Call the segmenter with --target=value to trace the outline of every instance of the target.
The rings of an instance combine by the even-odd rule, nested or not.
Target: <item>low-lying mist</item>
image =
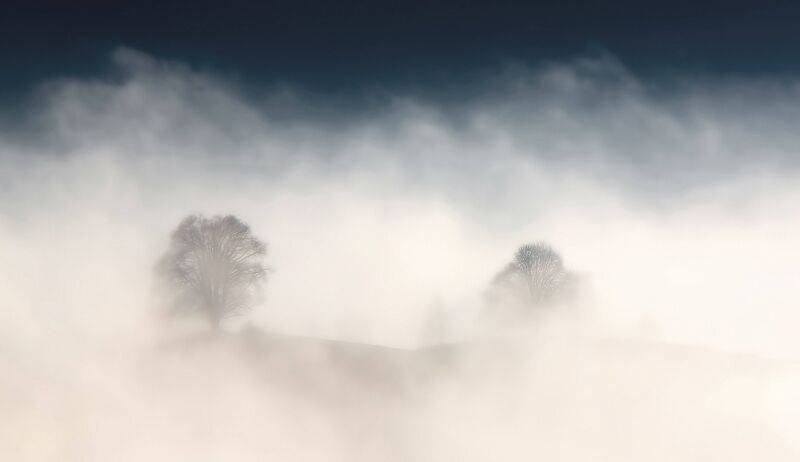
[[[360,105],[314,97],[285,85],[247,94],[225,79],[123,48],[113,55],[111,72],[91,80],[55,79],[36,89],[25,107],[5,108],[0,145],[0,457],[5,460],[566,460],[796,460],[799,452],[797,303],[800,172],[800,81],[684,76],[659,81],[639,79],[612,57],[603,55],[527,68],[511,66],[454,88],[403,94],[379,92]],[[192,214],[238,216],[268,245],[265,295],[248,316],[226,321],[222,332],[212,336],[200,321],[164,318],[157,309],[154,268],[180,220]],[[508,326],[486,321],[486,289],[521,244],[541,240],[551,244],[581,281],[579,301]],[[427,331],[435,317],[437,336]]]

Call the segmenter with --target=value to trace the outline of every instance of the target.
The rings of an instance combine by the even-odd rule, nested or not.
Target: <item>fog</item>
[[[355,98],[325,98],[288,85],[268,85],[254,92],[218,75],[122,48],[111,55],[108,73],[89,79],[56,78],[36,88],[23,107],[4,107],[0,156],[0,458],[10,460],[526,460],[797,460],[800,411],[797,324],[798,241],[800,80],[774,77],[750,78],[686,75],[658,79],[637,77],[612,56],[601,54],[529,67],[510,65],[446,87],[402,92],[383,89]],[[190,319],[166,319],[154,309],[153,267],[178,222],[189,213],[237,215],[269,246],[266,296],[247,318],[230,320],[225,333],[212,337]],[[549,241],[582,279],[580,302],[511,327],[485,322],[485,289],[520,244],[535,240]],[[439,347],[424,337],[425,326],[436,312],[446,320]]]

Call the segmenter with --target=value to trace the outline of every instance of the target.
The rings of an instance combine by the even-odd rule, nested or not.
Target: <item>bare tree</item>
[[[493,301],[509,302],[530,307],[542,306],[555,302],[573,286],[574,277],[565,268],[561,256],[551,247],[542,241],[521,246],[517,251],[512,261],[500,272],[493,279],[489,294]]]
[[[231,215],[206,218],[200,215],[191,215],[186,217],[172,233],[169,248],[157,265],[157,275],[170,296],[168,305],[171,313],[199,312],[206,317],[214,329],[219,329],[222,319],[243,314],[253,306],[254,298],[266,278],[267,268],[261,263],[266,253],[266,245],[252,234],[248,225]]]

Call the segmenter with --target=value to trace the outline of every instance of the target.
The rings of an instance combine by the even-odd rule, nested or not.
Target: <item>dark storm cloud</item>
[[[696,70],[728,71],[750,73],[798,71],[793,46],[800,38],[796,26],[800,8],[795,2],[777,1],[755,2],[554,2],[289,2],[223,2],[207,0],[187,4],[179,1],[155,2],[12,2],[0,7],[0,59],[4,64],[0,80],[4,97],[11,98],[32,81],[46,80],[54,74],[92,75],[103,69],[106,54],[118,46],[130,46],[159,56],[175,58],[257,83],[265,80],[298,82],[321,91],[356,92],[366,86],[419,86],[446,84],[473,70],[487,70],[506,60],[534,62],[583,52],[596,46],[611,50],[633,68],[652,72]]]
[[[800,141],[800,85],[795,78],[732,78],[684,75],[667,80],[649,80],[637,76],[614,56],[604,53],[536,66],[506,65],[493,72],[480,73],[441,94],[419,91],[404,93],[364,92],[360,101],[371,100],[370,105],[350,104],[348,99],[315,98],[297,86],[264,86],[264,98],[250,99],[237,83],[171,60],[160,60],[126,47],[114,52],[111,71],[93,79],[56,79],[41,86],[30,103],[6,108],[6,114],[28,114],[4,129],[5,144],[35,153],[60,156],[90,150],[110,149],[115,155],[134,158],[176,159],[187,157],[233,166],[247,164],[254,170],[277,178],[300,165],[318,169],[320,174],[368,169],[394,168],[418,186],[455,194],[493,195],[513,192],[515,172],[506,169],[510,158],[551,179],[573,175],[590,178],[629,196],[670,197],[748,177],[753,179],[794,172],[800,165],[796,147]]]

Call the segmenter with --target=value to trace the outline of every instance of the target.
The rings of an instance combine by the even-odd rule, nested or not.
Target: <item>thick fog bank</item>
[[[369,108],[315,100],[290,87],[265,89],[261,98],[245,98],[233,82],[123,48],[114,54],[112,72],[92,79],[55,79],[35,91],[26,107],[3,108],[13,122],[0,131],[0,415],[0,458],[19,460],[264,460],[526,460],[537,457],[565,460],[752,460],[756,453],[783,461],[797,457],[797,305],[798,255],[800,82],[790,79],[739,79],[685,76],[658,82],[641,81],[611,56],[583,58],[532,69],[511,67],[450,90],[446,97],[385,92]],[[165,320],[154,311],[153,267],[178,222],[189,213],[237,215],[269,246],[266,296],[247,319],[232,320],[220,338],[203,338],[201,322]],[[485,292],[493,276],[509,262],[518,246],[536,239],[549,241],[583,282],[580,303],[509,330],[487,325]],[[284,343],[250,339],[251,329],[293,339]],[[440,341],[451,344],[440,357],[419,347]],[[425,333],[433,315],[443,324],[434,342]]]

